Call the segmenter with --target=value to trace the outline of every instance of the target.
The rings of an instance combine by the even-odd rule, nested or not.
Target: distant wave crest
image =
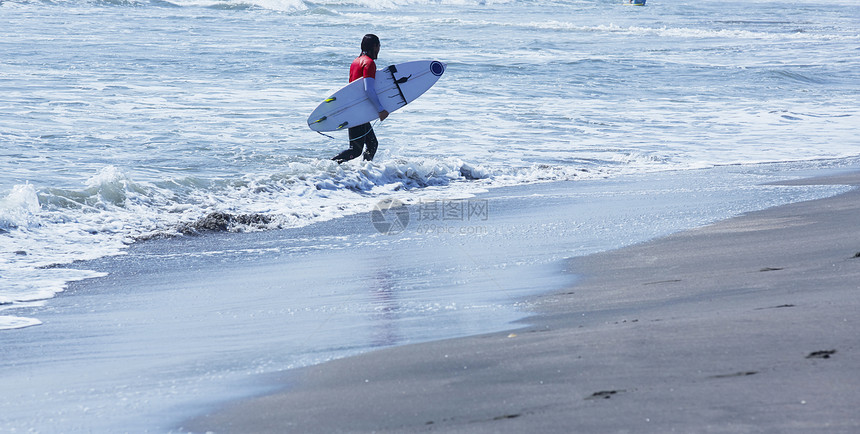
[[[512,3],[516,0],[321,0],[315,1],[293,0],[13,0],[5,3],[22,4],[38,4],[64,6],[86,5],[95,6],[144,7],[199,7],[230,10],[235,9],[262,9],[283,12],[317,12],[321,11],[332,13],[331,8],[342,7],[359,7],[373,9],[389,9],[413,5],[435,5],[439,4],[460,5],[472,5],[505,4]]]

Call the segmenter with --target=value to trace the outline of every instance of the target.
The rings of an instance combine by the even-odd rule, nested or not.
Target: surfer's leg
[[[372,161],[375,154],[378,146],[378,142],[374,132],[371,126],[367,123],[367,130],[366,135],[364,138],[366,149],[364,155],[364,160],[368,161]]]
[[[364,144],[365,137],[363,137],[366,131],[363,127],[365,126],[360,124],[360,126],[349,128],[350,148],[335,156],[332,160],[341,163],[351,160],[361,155]]]

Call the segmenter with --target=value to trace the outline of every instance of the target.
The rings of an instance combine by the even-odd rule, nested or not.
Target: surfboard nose
[[[433,60],[430,64],[430,70],[433,75],[437,76],[437,77],[442,75],[446,69],[448,65],[442,62]]]

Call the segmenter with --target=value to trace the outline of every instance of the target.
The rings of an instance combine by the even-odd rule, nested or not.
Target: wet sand
[[[860,192],[855,190],[838,196],[768,209],[630,247],[570,260],[569,271],[584,277],[571,289],[530,301],[535,314],[524,328],[498,333],[391,348],[284,373],[271,380],[283,383],[282,392],[235,404],[185,424],[184,429],[199,432],[671,432],[860,432],[860,247]],[[860,185],[860,173],[798,182]]]

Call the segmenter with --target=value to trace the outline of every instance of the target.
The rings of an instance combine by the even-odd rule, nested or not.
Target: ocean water
[[[860,90],[860,23],[852,1],[650,1],[646,7],[630,7],[615,1],[334,0],[313,2],[297,0],[94,0],[0,1],[4,30],[0,53],[0,303],[7,308],[52,297],[70,282],[100,275],[89,271],[63,269],[61,265],[120,253],[137,240],[189,232],[201,218],[214,213],[226,213],[231,231],[297,227],[369,210],[377,201],[408,189],[412,198],[464,197],[494,187],[555,180],[596,179],[626,174],[779,161],[816,161],[857,155]],[[428,94],[375,128],[382,144],[376,162],[335,165],[328,159],[346,147],[345,141],[318,136],[306,127],[306,117],[330,90],[342,86],[362,35],[370,31],[382,37],[379,65],[428,58],[446,61],[449,70]],[[0,329],[36,325],[37,319],[0,316]]]
[[[294,227],[368,210],[377,201],[405,188],[420,196],[458,197],[496,186],[543,181],[609,177],[627,173],[792,160],[814,160],[857,155],[860,82],[860,26],[857,13],[846,1],[651,2],[645,7],[628,7],[617,1],[327,1],[271,0],[230,1],[2,1],[0,10],[5,26],[0,60],[0,304],[47,299],[73,281],[95,273],[64,270],[56,265],[118,253],[135,240],[180,232],[212,212],[266,217],[230,227],[231,231]],[[378,65],[425,58],[442,59],[450,66],[442,80],[421,99],[376,128],[382,143],[377,161],[339,166],[327,160],[345,147],[345,141],[318,136],[306,127],[306,116],[330,90],[341,86],[362,34],[378,33],[384,43]],[[5,317],[0,328],[28,325],[26,320]]]
[[[277,229],[301,228],[370,211],[379,202],[393,197],[414,205],[433,200],[469,198],[494,189],[555,181],[607,184],[594,190],[610,196],[617,180],[663,173],[687,173],[678,179],[694,179],[698,169],[742,166],[744,187],[780,178],[771,164],[785,161],[795,171],[844,166],[860,153],[860,17],[854,1],[834,0],[701,2],[649,0],[646,7],[631,7],[614,0],[527,1],[443,0],[256,0],[234,1],[200,0],[1,0],[0,19],[4,26],[0,50],[0,330],[8,335],[42,322],[18,310],[47,305],[72,282],[106,275],[106,271],[73,266],[80,261],[122,255],[140,241],[200,232],[208,216],[221,215],[225,232],[271,232]],[[420,59],[437,59],[449,65],[443,78],[424,96],[375,127],[381,144],[375,162],[354,161],[340,166],[328,160],[346,147],[346,137],[326,138],[307,129],[306,117],[331,90],[343,85],[362,36],[372,31],[383,40],[378,66]],[[839,189],[765,190],[730,210],[708,201],[687,224],[700,224],[750,209],[835,193]],[[617,246],[684,227],[667,221],[636,236],[602,227],[602,241],[579,253]],[[536,261],[543,264],[564,256],[561,247]],[[573,233],[570,247],[594,242]],[[689,181],[705,192],[710,187]]]

